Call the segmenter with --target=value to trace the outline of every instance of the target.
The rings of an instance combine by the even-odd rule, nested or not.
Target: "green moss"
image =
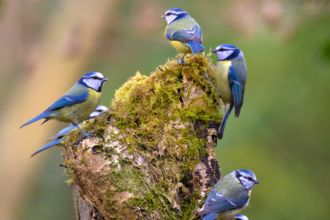
[[[212,85],[204,75],[205,72],[213,80],[213,69],[207,55],[188,55],[186,60],[190,65],[183,65],[177,64],[177,60],[169,60],[165,65],[160,67],[148,77],[142,75],[138,72],[123,85],[117,92],[110,108],[113,125],[118,128],[119,132],[107,131],[109,113],[83,125],[86,131],[92,131],[99,137],[103,138],[109,134],[110,139],[100,142],[97,151],[101,153],[112,162],[115,155],[118,159],[117,163],[111,163],[110,170],[106,176],[102,175],[99,180],[102,184],[113,186],[105,191],[112,205],[112,198],[116,192],[129,191],[135,196],[125,203],[125,207],[130,208],[139,207],[148,215],[156,210],[162,219],[189,219],[194,209],[200,205],[197,201],[202,199],[199,192],[194,192],[180,201],[181,211],[174,209],[174,203],[177,199],[174,195],[178,184],[187,172],[192,172],[195,165],[206,152],[204,146],[207,140],[198,138],[192,124],[199,119],[206,127],[209,122],[221,122],[222,116],[219,111],[219,102],[218,97]],[[117,140],[119,145],[126,146],[129,154],[133,155],[133,159],[128,159],[106,146],[112,140]],[[75,130],[68,135],[65,145],[70,146],[80,140],[81,134]],[[138,155],[149,163],[138,164],[137,159]],[[116,211],[109,207],[109,211]]]

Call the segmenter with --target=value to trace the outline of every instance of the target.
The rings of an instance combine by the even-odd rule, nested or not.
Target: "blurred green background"
[[[109,106],[116,90],[137,71],[147,76],[159,65],[165,63],[167,58],[176,56],[177,52],[165,39],[163,35],[166,23],[161,17],[168,8],[179,7],[187,11],[201,25],[206,52],[220,44],[228,43],[236,45],[244,52],[248,70],[248,77],[244,105],[239,119],[234,119],[233,114],[229,119],[223,139],[215,149],[223,176],[235,169],[251,169],[262,183],[254,188],[250,206],[242,212],[252,220],[299,219],[327,219],[326,207],[329,203],[330,192],[328,188],[330,177],[328,173],[330,153],[330,124],[329,103],[330,87],[330,1],[239,0],[223,1],[210,0],[206,1],[190,0],[181,1],[139,0],[70,0],[8,0],[1,2],[0,13],[0,102],[1,119],[0,130],[1,151],[0,160],[0,210],[3,219],[24,220],[29,219],[58,220],[71,220],[75,218],[70,186],[65,183],[66,177],[59,166],[62,160],[59,148],[51,149],[31,159],[30,155],[44,144],[47,139],[65,126],[53,121],[41,126],[37,123],[21,130],[17,129],[24,123],[45,109],[85,73],[91,71],[99,71],[110,79],[104,86],[101,104]],[[212,54],[213,64],[217,59]]]

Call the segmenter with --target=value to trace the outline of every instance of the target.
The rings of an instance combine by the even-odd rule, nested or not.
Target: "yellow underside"
[[[86,101],[81,103],[70,106],[65,107],[56,112],[55,118],[60,121],[62,122],[71,123],[75,121],[76,122],[80,123],[86,119],[96,108],[98,105],[100,101],[101,93],[94,91],[96,90],[90,89],[89,94],[89,95]]]
[[[221,98],[225,104],[233,102],[232,101],[232,94],[231,89],[229,85],[228,78],[229,68],[231,64],[231,61],[218,61],[217,64],[215,72],[216,85],[217,89],[220,94]]]
[[[185,43],[178,41],[167,40],[172,44],[172,45],[175,49],[181,53],[187,54],[188,53],[192,53],[191,48]]]

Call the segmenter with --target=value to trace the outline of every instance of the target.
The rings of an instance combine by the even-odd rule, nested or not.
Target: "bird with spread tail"
[[[203,52],[205,49],[202,44],[202,31],[200,27],[196,21],[185,11],[179,8],[172,8],[165,12],[166,13],[162,17],[166,19],[167,23],[167,26],[165,30],[165,36],[167,39],[175,49],[184,54],[180,62],[178,63],[182,63],[187,64],[183,61],[186,54],[191,53],[195,54],[199,52]]]
[[[201,211],[200,210],[199,215],[203,217],[203,220],[229,220],[234,218],[244,207],[248,205],[251,194],[251,191],[255,184],[259,184],[260,183],[256,178],[255,174],[249,170],[241,169],[243,170],[236,170],[220,179],[214,186],[208,196]]]
[[[221,124],[219,128],[218,135],[219,139],[222,139],[223,137],[225,126],[229,116],[234,106],[235,108],[235,117],[239,117],[243,102],[245,90],[245,86],[247,78],[247,74],[246,65],[243,53],[240,49],[233,45],[228,44],[224,44],[219,46],[212,50],[217,56],[217,63],[214,76],[216,84],[215,86],[219,93],[221,98],[225,105],[225,114]]]
[[[86,74],[71,88],[59,99],[54,103],[47,109],[39,115],[21,126],[21,128],[32,123],[42,119],[46,119],[42,124],[48,121],[48,120],[55,119],[61,122],[72,123],[76,127],[80,129],[84,136],[90,138],[94,134],[89,134],[85,132],[80,128],[78,124],[84,121],[95,110],[98,105],[100,101],[102,88],[105,81],[109,80],[100,73],[98,72],[91,72]]]

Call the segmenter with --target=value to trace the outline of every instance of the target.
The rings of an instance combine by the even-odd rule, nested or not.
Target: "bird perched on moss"
[[[216,53],[217,57],[217,63],[215,71],[215,75],[216,87],[220,94],[221,98],[225,105],[225,109],[226,113],[219,128],[218,135],[219,139],[222,139],[226,123],[229,116],[234,106],[235,108],[235,117],[239,117],[244,98],[245,86],[247,78],[247,74],[245,61],[244,56],[241,50],[235,46],[227,44],[217,46],[212,52]]]
[[[73,125],[71,125],[63,129],[54,136],[47,141],[49,141],[53,140],[52,142],[44,146],[32,154],[31,158],[32,157],[41,152],[59,144],[61,144],[65,141],[65,137],[69,132],[75,128],[77,127]],[[87,119],[92,119],[105,113],[109,111],[108,108],[102,105],[99,105],[89,116]],[[80,126],[83,124],[81,123],[78,125]]]
[[[53,104],[41,114],[21,126],[21,128],[32,123],[37,121],[41,119],[45,119],[44,123],[51,119],[55,119],[62,122],[71,123],[75,126],[80,129],[84,136],[89,137],[94,134],[88,134],[81,129],[78,124],[85,120],[96,108],[100,101],[101,92],[104,82],[108,80],[101,73],[95,72],[91,72],[84,75],[72,88]]]
[[[245,215],[239,214],[235,216],[234,220],[249,220]]]
[[[200,216],[204,216],[203,220],[229,220],[233,218],[238,214],[239,214],[243,207],[247,206],[251,195],[251,190],[255,185],[260,183],[256,178],[255,174],[251,171],[243,169],[244,170],[236,170],[222,178],[216,183],[211,191],[208,196],[202,209],[199,213]]]
[[[187,53],[192,53],[194,54],[199,52],[203,52],[205,49],[202,44],[202,31],[200,27],[196,21],[185,11],[179,8],[172,8],[165,12],[166,13],[162,17],[166,19],[168,25],[165,30],[165,35],[167,39],[172,45],[175,49],[184,54],[180,62],[178,63],[184,63],[184,58]]]

